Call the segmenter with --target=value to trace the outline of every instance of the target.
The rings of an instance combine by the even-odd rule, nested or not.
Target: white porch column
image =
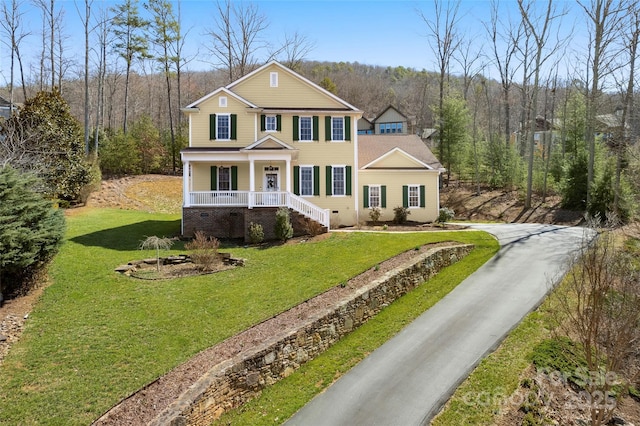
[[[255,163],[253,158],[250,158],[250,186],[249,190],[252,192],[256,191],[255,190]]]
[[[189,170],[190,172],[190,162],[187,160],[183,160],[183,207],[190,207],[190,194],[189,196],[191,186],[190,175]]]
[[[292,174],[293,172],[291,168],[291,159],[287,157],[286,162],[286,192],[291,193],[292,191],[291,183],[292,181]]]

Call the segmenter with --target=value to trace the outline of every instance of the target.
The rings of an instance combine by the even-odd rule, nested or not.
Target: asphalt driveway
[[[517,325],[525,315],[540,304],[552,286],[566,269],[569,254],[578,247],[585,238],[584,229],[532,224],[478,224],[471,227],[489,232],[497,238],[501,246],[498,253],[437,304],[422,315],[393,338],[374,352],[294,415],[286,424],[310,426],[367,425],[398,425],[407,426],[428,424],[457,387],[469,374],[485,355],[494,350],[513,327]]]

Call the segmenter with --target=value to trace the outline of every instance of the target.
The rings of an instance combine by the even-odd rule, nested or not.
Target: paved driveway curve
[[[486,354],[494,350],[513,327],[517,325],[526,314],[538,306],[566,266],[569,253],[577,248],[585,237],[583,229],[546,225],[524,224],[472,225],[475,229],[483,230],[495,235],[501,246],[499,252],[440,301],[315,398],[291,418],[285,425],[321,426],[358,425],[400,425],[407,426],[428,424],[454,391]]]

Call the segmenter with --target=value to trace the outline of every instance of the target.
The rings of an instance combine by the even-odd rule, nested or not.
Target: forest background
[[[100,169],[103,174],[180,173],[179,151],[187,144],[188,130],[179,108],[275,59],[361,109],[370,120],[391,104],[409,118],[409,132],[423,134],[424,129],[437,129],[432,148],[446,168],[445,185],[454,180],[469,182],[479,189],[484,186],[521,190],[527,208],[533,194],[561,193],[564,206],[602,216],[614,212],[625,221],[634,216],[640,190],[640,161],[636,142],[640,133],[640,115],[637,111],[636,59],[640,22],[640,5],[629,0],[532,1],[505,2],[485,1],[488,19],[479,19],[471,30],[464,2],[429,1],[427,11],[416,8],[414,21],[405,23],[424,35],[421,55],[431,59],[430,69],[307,60],[318,44],[302,32],[281,35],[279,43],[266,32],[271,22],[258,3],[210,2],[213,19],[203,33],[192,32],[181,23],[181,2],[160,0],[111,2],[38,0],[29,3],[19,0],[3,0],[0,18],[4,60],[9,60],[7,83],[0,92],[12,104],[24,104],[36,111],[41,104],[63,103],[80,127],[82,144],[67,144],[63,149],[84,152],[83,167]],[[15,153],[21,138],[41,139],[21,130],[30,126],[23,116],[3,123],[3,162],[27,169],[42,166],[38,159],[52,150],[37,142],[28,152]],[[192,70],[196,57],[184,47],[195,39],[199,40],[197,59],[207,58],[210,70]],[[86,192],[79,189],[69,194],[52,194],[71,202],[80,200]],[[39,11],[40,31],[32,29],[33,8]],[[76,173],[72,178],[89,184],[89,174]],[[55,93],[54,99],[37,98],[43,92]],[[24,53],[28,41],[31,55]]]

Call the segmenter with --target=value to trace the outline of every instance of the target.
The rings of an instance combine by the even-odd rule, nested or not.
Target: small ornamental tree
[[[156,250],[156,261],[157,271],[161,270],[160,269],[160,250],[168,250],[172,246],[173,242],[170,238],[153,236],[148,236],[145,240],[141,242],[140,247],[141,250]]]
[[[276,213],[275,233],[277,238],[284,242],[289,239],[293,236],[293,228],[290,219],[290,213],[288,208],[284,207],[279,207]]]
[[[22,175],[9,166],[5,166],[0,169],[0,306],[3,299],[3,283],[11,283],[11,288],[6,289],[12,291],[24,289],[28,283],[28,279],[41,269],[57,252],[63,240],[65,229],[65,221],[62,211],[54,208],[51,203],[33,189],[38,186],[38,180],[30,175]]]

